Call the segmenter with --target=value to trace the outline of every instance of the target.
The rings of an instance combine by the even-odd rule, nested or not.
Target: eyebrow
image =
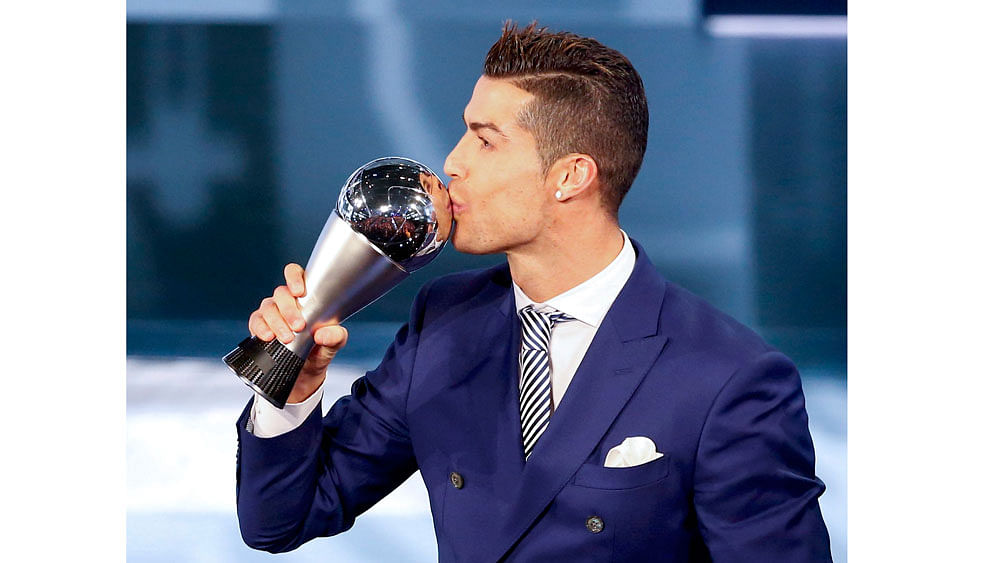
[[[491,122],[472,122],[467,124],[467,127],[473,131],[477,132],[482,129],[487,129],[493,131],[505,139],[510,139],[498,126]],[[462,119],[463,123],[467,123],[463,114]]]

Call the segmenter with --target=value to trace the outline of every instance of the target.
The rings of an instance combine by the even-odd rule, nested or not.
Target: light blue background
[[[127,35],[128,545],[129,561],[242,561],[274,557],[245,548],[239,538],[234,509],[235,418],[250,394],[218,359],[246,334],[245,318],[281,279],[281,268],[287,261],[305,262],[345,177],[359,165],[378,156],[397,154],[421,160],[441,174],[444,157],[462,132],[461,114],[488,50],[506,17],[593,36],[628,55],[644,79],[650,107],[650,135],[645,163],[619,214],[623,228],[642,243],[661,272],[757,330],[791,356],[802,370],[819,475],[830,487],[821,500],[837,562],[846,559],[846,39],[757,39],[712,37],[702,30],[697,2],[610,1],[480,4],[441,0],[430,2],[254,2],[129,2]],[[431,561],[436,554],[423,486],[412,479],[339,538],[311,542],[283,560]],[[380,357],[421,283],[447,272],[497,263],[502,256],[472,257],[447,249],[436,261],[348,322],[352,338],[327,383],[327,406]]]

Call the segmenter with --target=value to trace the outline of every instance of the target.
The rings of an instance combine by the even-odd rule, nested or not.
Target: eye
[[[482,144],[482,148],[488,148],[492,147],[492,145],[488,140],[483,137],[479,136],[481,137],[478,137]]]

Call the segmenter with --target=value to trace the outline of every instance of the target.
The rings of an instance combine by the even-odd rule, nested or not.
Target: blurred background
[[[305,263],[345,179],[358,166],[378,156],[403,155],[423,162],[442,175],[443,160],[465,129],[460,118],[487,52],[507,18],[591,36],[627,55],[644,79],[650,110],[649,141],[644,165],[620,211],[621,227],[642,244],[661,273],[754,328],[796,362],[802,373],[819,474],[829,488],[819,501],[831,533],[835,561],[846,561],[846,202],[847,44],[846,1],[593,0],[487,3],[441,0],[414,1],[134,0],[127,3],[127,360],[128,560],[133,561],[254,561],[274,558],[243,546],[235,515],[235,420],[251,393],[219,359],[246,335],[246,317],[281,281],[285,262]],[[308,543],[292,554],[277,556],[286,561],[434,561],[436,551],[426,494],[417,475],[361,518],[348,534]],[[324,410],[381,357],[422,283],[448,272],[496,264],[503,256],[462,256],[449,247],[432,263],[347,322],[352,342],[338,357],[326,384]]]

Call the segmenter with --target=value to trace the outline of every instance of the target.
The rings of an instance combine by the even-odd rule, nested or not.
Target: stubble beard
[[[485,233],[480,229],[476,229],[467,223],[464,228],[459,220],[456,220],[454,232],[452,236],[452,243],[456,250],[465,254],[478,255],[484,255],[504,253],[506,249],[496,235],[491,236],[489,233]]]
[[[455,232],[452,238],[452,243],[456,250],[462,253],[474,255],[484,255],[497,253],[501,251],[493,248],[489,241],[483,240],[473,234],[468,237],[460,236],[461,228],[456,225]]]

